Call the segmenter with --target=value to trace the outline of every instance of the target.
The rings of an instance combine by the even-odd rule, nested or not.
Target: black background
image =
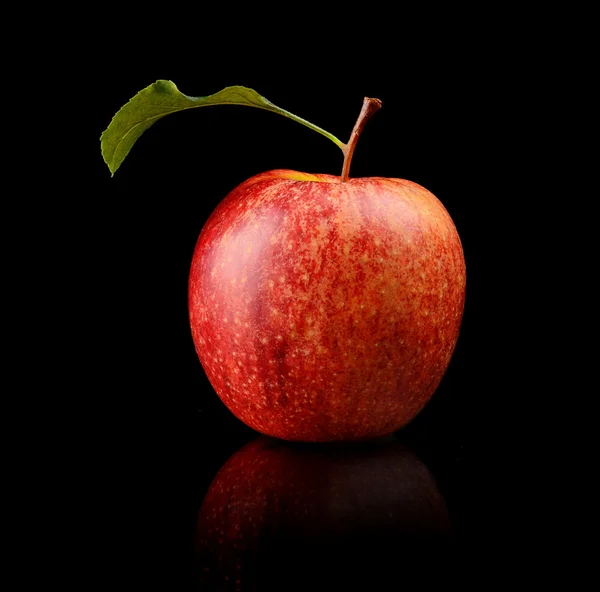
[[[314,54],[288,52],[281,39],[245,39],[230,50],[235,58],[218,52],[197,62],[176,52],[123,50],[117,63],[91,57],[77,81],[93,95],[77,130],[80,194],[65,250],[72,289],[65,298],[77,330],[71,364],[78,369],[79,392],[69,404],[78,447],[68,449],[78,470],[77,498],[85,501],[79,538],[85,557],[85,583],[91,588],[118,580],[133,589],[189,590],[190,549],[196,515],[213,477],[233,452],[258,435],[229,414],[208,383],[194,350],[187,317],[187,278],[195,241],[208,215],[231,188],[258,172],[278,168],[337,174],[341,169],[342,153],[332,142],[299,124],[267,112],[240,107],[212,107],[174,114],[157,123],[141,137],[113,179],[101,158],[99,137],[116,111],[138,91],[160,78],[172,79],[183,93],[195,96],[211,94],[228,85],[249,85],[274,103],[347,140],[365,95],[382,99],[383,107],[366,126],[355,153],[350,176],[382,176],[408,178],[428,188],[441,200],[455,222],[463,244],[467,266],[467,298],[460,339],[443,383],[422,413],[396,437],[413,451],[432,472],[446,501],[460,545],[459,570],[465,579],[492,572],[501,574],[527,561],[527,544],[541,536],[537,526],[520,518],[531,509],[529,491],[518,468],[525,452],[523,435],[536,430],[528,418],[534,403],[535,364],[526,347],[534,321],[521,311],[530,304],[531,269],[523,264],[525,211],[521,203],[530,195],[528,152],[535,129],[535,117],[523,126],[523,114],[533,114],[536,73],[507,53],[504,45],[490,42],[485,28],[430,51],[422,44],[365,45],[350,53],[335,43]]]

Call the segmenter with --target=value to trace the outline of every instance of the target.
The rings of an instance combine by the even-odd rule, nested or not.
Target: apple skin
[[[466,277],[464,254],[456,227],[442,203],[424,187],[407,180],[375,177],[350,179],[342,183],[337,176],[275,170],[253,176],[230,192],[208,218],[197,241],[190,270],[188,301],[192,336],[198,357],[214,390],[234,415],[260,433],[288,440],[327,441],[369,439],[394,432],[410,422],[432,396],[447,369],[458,338],[464,308]]]
[[[445,501],[431,473],[420,459],[392,436],[360,443],[322,445],[281,441],[261,436],[234,453],[218,472],[207,492],[198,513],[195,537],[194,570],[200,590],[366,590],[387,589],[387,585],[378,588],[375,583],[406,583],[411,575],[422,585],[427,582],[427,574],[440,572],[446,585],[447,568],[453,563],[457,542]],[[356,587],[358,580],[363,580],[364,586]]]

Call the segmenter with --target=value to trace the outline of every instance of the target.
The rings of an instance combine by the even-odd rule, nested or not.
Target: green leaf
[[[328,132],[293,114],[278,107],[252,89],[241,86],[230,86],[212,95],[201,97],[193,97],[182,94],[173,82],[166,80],[158,80],[138,93],[116,113],[108,127],[101,135],[101,148],[103,157],[113,176],[141,134],[157,121],[168,114],[193,108],[214,105],[243,105],[271,111],[292,119],[327,137],[344,150],[345,144]]]

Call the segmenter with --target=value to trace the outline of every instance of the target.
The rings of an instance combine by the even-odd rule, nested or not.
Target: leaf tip
[[[120,165],[121,164],[116,164],[107,162],[107,165],[111,174],[111,178],[114,177],[114,176]]]

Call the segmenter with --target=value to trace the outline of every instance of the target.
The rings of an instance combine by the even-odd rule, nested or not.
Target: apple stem
[[[355,124],[348,142],[343,148],[344,158],[341,176],[341,182],[346,182],[348,179],[352,157],[359,137],[369,118],[383,106],[381,100],[374,98],[365,97],[361,111]]]

